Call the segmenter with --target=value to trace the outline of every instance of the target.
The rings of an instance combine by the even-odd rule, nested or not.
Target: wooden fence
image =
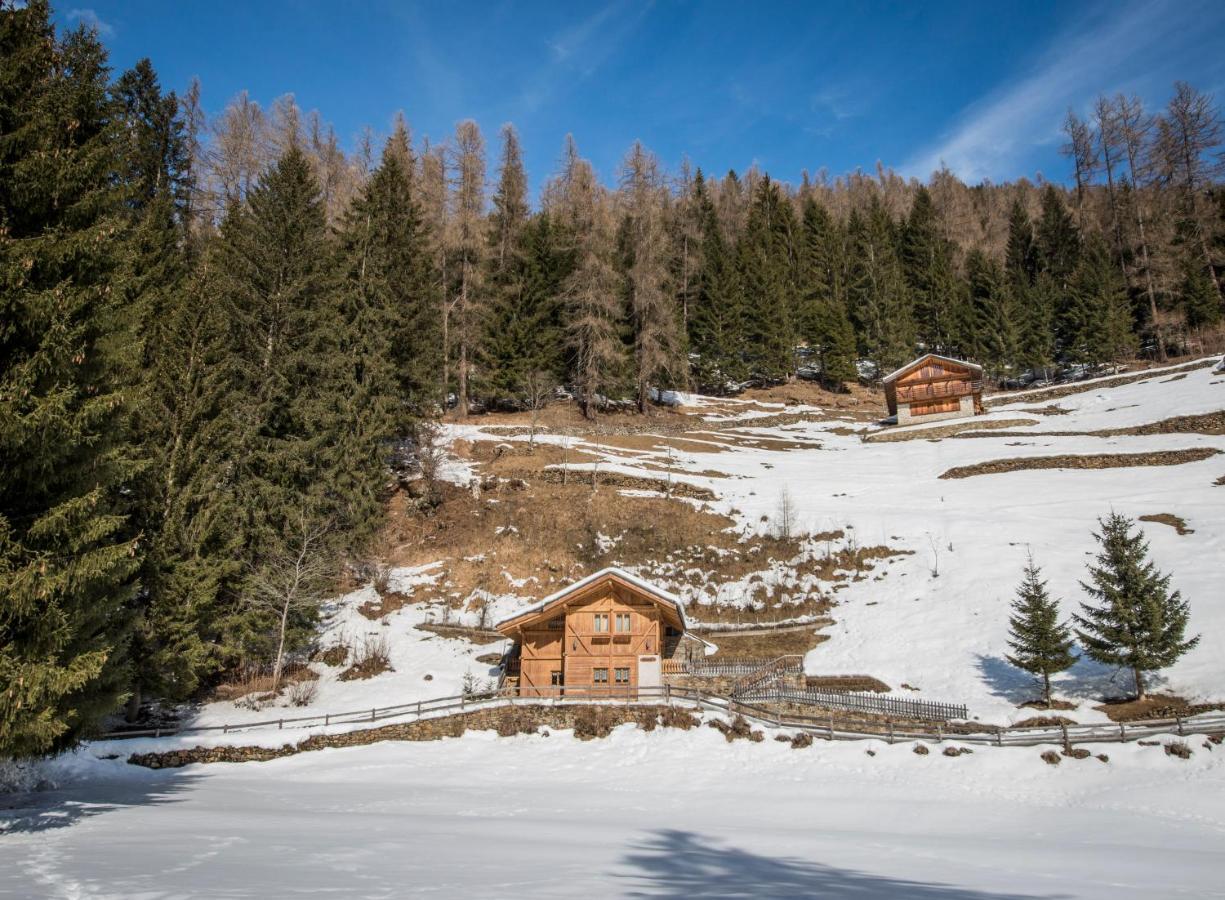
[[[809,690],[798,690],[775,686],[767,686],[750,690],[743,695],[743,699],[754,702],[786,703],[897,717],[901,718],[934,721],[965,720],[969,715],[965,705],[892,697],[874,694]]]
[[[521,696],[512,688],[477,695],[445,697],[386,707],[210,726],[122,731],[99,735],[99,740],[180,735],[227,734],[256,729],[306,729],[375,723],[392,719],[412,721],[503,706],[551,704],[624,704],[667,705],[709,710],[730,715],[740,714],[757,723],[807,732],[829,740],[943,741],[950,738],[962,743],[995,746],[1030,746],[1053,744],[1123,742],[1161,735],[1225,734],[1225,713],[1210,713],[1194,716],[1132,722],[1079,725],[969,729],[966,725],[946,728],[938,722],[932,730],[892,723],[841,720],[832,712],[823,716],[785,715],[759,705],[759,701],[747,702],[700,690],[667,685],[656,688],[609,688],[579,696],[566,696],[562,687],[552,696]],[[546,693],[549,688],[535,688]]]
[[[691,661],[685,664],[684,669],[686,674],[699,677],[716,677],[720,676],[741,677],[755,674],[772,664],[773,660],[764,660],[760,658],[731,658],[718,662],[709,662],[702,660]],[[794,669],[797,673],[802,667]]]

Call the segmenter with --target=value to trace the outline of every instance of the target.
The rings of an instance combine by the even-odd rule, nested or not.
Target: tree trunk
[[[125,721],[131,723],[137,720],[142,700],[141,684],[137,683],[132,686],[132,691],[128,699],[125,709]]]
[[[1052,705],[1050,677],[1049,673],[1043,673],[1044,689],[1044,698],[1046,707],[1049,711]]]
[[[1136,701],[1143,701],[1146,699],[1145,686],[1141,670],[1138,667],[1133,669],[1134,678],[1136,693]]]
[[[283,655],[287,626],[287,620],[290,601],[287,597],[282,607],[280,621],[278,647],[275,660],[272,689],[273,693],[278,692],[283,666]]]

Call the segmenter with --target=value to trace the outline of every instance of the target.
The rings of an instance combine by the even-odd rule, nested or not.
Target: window
[[[615,668],[614,671],[615,683],[618,684],[628,685],[630,682],[630,671],[628,667],[623,668]]]
[[[563,685],[563,676],[561,671],[555,670],[550,672],[550,680],[551,686],[557,687]]]
[[[608,668],[593,668],[593,684],[600,685],[600,684],[607,685],[608,683]]]
[[[609,630],[609,613],[596,613],[593,617],[593,629],[595,633],[607,633]]]
[[[628,633],[632,630],[631,625],[631,615],[628,613],[617,613],[615,619],[615,625],[617,633]]]

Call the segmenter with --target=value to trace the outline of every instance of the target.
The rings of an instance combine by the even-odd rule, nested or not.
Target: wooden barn
[[[885,376],[883,380],[889,413],[896,416],[898,425],[920,422],[971,416],[982,413],[982,368],[976,364],[934,354],[927,354]]]
[[[618,568],[608,568],[592,574],[494,625],[498,631],[514,641],[507,671],[508,680],[525,696],[634,693],[640,687],[661,686],[665,660],[704,652],[704,642],[687,634],[683,606],[677,597]]]

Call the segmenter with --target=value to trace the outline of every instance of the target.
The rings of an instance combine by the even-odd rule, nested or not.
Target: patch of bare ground
[[[1077,724],[1075,720],[1062,716],[1035,716],[1014,723],[1012,727],[1020,728],[1035,727],[1052,727],[1062,725],[1072,725]]]
[[[1213,482],[1214,486],[1225,486],[1225,475],[1222,475]]]
[[[768,660],[787,655],[803,655],[828,639],[828,635],[818,633],[818,625],[796,631],[791,630],[743,635],[732,632],[719,632],[707,636],[708,640],[717,645],[719,651],[709,658],[715,660],[721,658],[744,658]]]
[[[984,398],[984,405],[991,406],[1014,402],[1018,399],[1042,401],[1053,400],[1083,392],[1115,387],[1140,381],[1159,375],[1164,375],[1181,372],[1189,372],[1215,365],[1215,359],[1193,361],[1155,373],[1147,369],[1137,371],[1105,379],[1086,382],[1076,382],[1037,390],[1018,392],[1017,394],[999,393]]]
[[[443,637],[468,641],[479,646],[483,646],[503,640],[505,636],[494,630],[452,625],[448,625],[433,623],[421,623],[414,626],[417,630],[429,632]]]
[[[933,440],[961,435],[966,432],[977,432],[1020,427],[1038,424],[1036,419],[1015,419],[987,420],[962,420],[942,426],[910,428],[890,428],[864,435],[863,442],[891,442],[924,439]]]
[[[1163,694],[1153,694],[1140,701],[1132,699],[1108,700],[1094,709],[1104,712],[1113,721],[1119,722],[1191,716],[1206,712],[1225,709],[1225,704],[1193,704],[1180,697]]]
[[[341,681],[366,680],[392,670],[390,663],[390,649],[388,639],[382,635],[367,635],[352,651],[353,663],[337,677]]]
[[[1021,412],[1046,416],[1054,416],[1067,415],[1071,413],[1070,409],[1053,404],[1040,407],[1026,407],[1017,411]]]
[[[1025,470],[1058,469],[1098,469],[1179,465],[1202,461],[1220,453],[1216,448],[1191,448],[1182,450],[1156,451],[1142,453],[1112,454],[1063,455],[992,460],[967,466],[954,467],[941,474],[940,479],[955,479]]]
[[[797,379],[783,384],[762,388],[748,389],[741,395],[742,399],[770,404],[801,405],[849,411],[861,411],[868,417],[878,417],[884,409],[884,396],[881,390],[856,383],[847,383],[845,392],[833,392],[812,381]]]
[[[1178,516],[1167,513],[1159,514],[1139,515],[1139,521],[1152,522],[1166,525],[1175,529],[1179,535],[1193,534],[1195,530],[1187,528],[1185,520]]]
[[[251,670],[241,674],[237,677],[215,686],[204,700],[208,702],[233,702],[257,709],[276,700],[298,683],[303,682],[312,682],[318,679],[319,675],[307,666],[299,663],[286,666],[281,675],[280,683],[277,690],[273,691],[273,674],[269,669]]]
[[[805,676],[805,683],[808,689],[821,691],[838,692],[856,692],[887,693],[892,689],[881,680],[867,675],[836,675],[834,676]]]
[[[1019,705],[1020,708],[1026,708],[1038,710],[1053,710],[1068,711],[1077,709],[1078,705],[1068,701],[1053,699],[1049,705],[1041,700],[1033,700],[1025,702]]]
[[[1141,425],[1088,431],[1061,430],[1036,432],[1001,432],[989,435],[979,434],[962,434],[957,437],[1065,437],[1078,436],[1101,437],[1134,436],[1181,433],[1212,435],[1225,435],[1225,410],[1202,414],[1179,416]]]

